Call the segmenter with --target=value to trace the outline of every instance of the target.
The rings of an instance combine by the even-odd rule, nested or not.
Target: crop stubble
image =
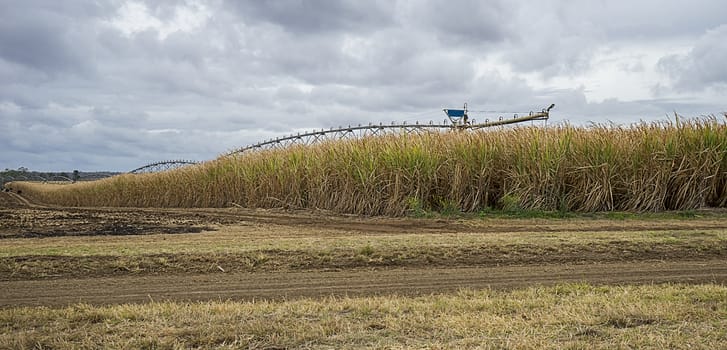
[[[727,223],[722,212],[707,212],[701,217],[682,220],[672,218],[615,220],[602,218],[579,218],[570,220],[497,218],[468,220],[442,219],[369,218],[302,211],[223,209],[163,209],[53,208],[18,204],[0,208],[1,305],[62,305],[76,302],[101,303],[141,302],[151,300],[184,300],[284,298],[332,295],[417,294],[449,291],[461,288],[507,288],[580,281],[605,284],[668,282],[706,283],[727,281]],[[132,228],[128,232],[108,231],[114,225]],[[12,202],[8,194],[3,194],[2,203]]]

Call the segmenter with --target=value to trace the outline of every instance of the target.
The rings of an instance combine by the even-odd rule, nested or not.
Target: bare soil
[[[681,282],[686,283],[727,283],[727,241],[711,239],[708,244],[700,243],[700,236],[709,237],[709,230],[727,231],[727,221],[723,214],[685,220],[504,219],[500,218],[481,220],[388,218],[372,218],[340,215],[324,212],[241,209],[65,208],[51,207],[30,203],[15,193],[1,192],[0,197],[0,251],[18,242],[41,242],[58,238],[96,239],[114,236],[149,237],[163,241],[167,237],[230,229],[243,230],[247,227],[270,227],[272,238],[280,227],[291,236],[339,235],[343,237],[360,234],[375,237],[405,236],[426,233],[471,233],[475,235],[521,232],[549,233],[578,232],[673,232],[676,238],[682,231],[690,239],[656,244],[633,241],[616,240],[584,244],[561,244],[551,247],[525,242],[496,246],[429,247],[422,250],[412,250],[405,247],[379,251],[334,250],[323,254],[304,250],[271,248],[251,253],[167,253],[132,255],[110,253],[105,255],[65,254],[3,256],[0,260],[0,307],[27,305],[59,306],[79,302],[99,304],[168,300],[269,299],[339,295],[414,294],[449,291],[461,288],[513,288],[531,285],[581,281],[602,284]]]
[[[17,306],[61,306],[74,303],[105,304],[174,300],[179,301],[222,300],[285,299],[334,295],[365,296],[386,294],[417,295],[453,291],[464,288],[482,288],[507,289],[537,285],[584,282],[595,284],[641,284],[674,282],[683,283],[727,283],[727,260],[710,260],[706,261],[650,262],[632,263],[541,266],[537,265],[498,267],[420,268],[372,270],[287,272],[283,273],[194,274],[179,276],[139,276],[0,282],[0,307]]]

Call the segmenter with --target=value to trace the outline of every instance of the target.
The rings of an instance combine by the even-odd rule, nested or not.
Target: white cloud
[[[7,115],[13,115],[17,114],[22,111],[22,108],[18,105],[12,102],[8,101],[3,101],[1,102],[0,103],[0,114]]]
[[[135,34],[149,30],[157,31],[159,40],[164,40],[171,34],[178,32],[192,32],[204,26],[208,20],[212,17],[212,13],[203,3],[193,2],[188,2],[175,7],[173,16],[167,20],[163,20],[153,15],[145,3],[133,1],[128,1],[119,8],[116,17],[107,22],[111,26],[117,29],[129,37]]]

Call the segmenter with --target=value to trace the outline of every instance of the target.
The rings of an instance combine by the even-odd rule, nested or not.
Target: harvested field
[[[214,293],[202,294],[211,299],[235,293],[268,278],[274,279],[291,274],[312,280],[357,273],[388,274],[384,280],[397,281],[406,276],[420,276],[422,280],[409,290],[451,290],[452,286],[471,287],[494,286],[507,283],[482,279],[469,281],[466,276],[453,283],[437,281],[441,271],[466,271],[484,276],[492,269],[512,266],[513,279],[522,274],[517,285],[578,280],[577,276],[595,276],[594,271],[612,272],[615,266],[635,266],[632,275],[638,283],[665,281],[722,281],[725,275],[719,262],[727,260],[727,213],[720,211],[694,212],[686,218],[676,213],[613,219],[603,215],[562,219],[492,217],[488,218],[444,218],[424,219],[345,216],[325,212],[241,209],[63,208],[33,205],[12,194],[2,193],[2,202],[11,204],[0,210],[0,281],[7,283],[3,297],[6,305],[13,304],[9,289],[43,291],[42,286],[65,287],[67,295],[84,295],[73,291],[74,282],[80,290],[94,284],[93,279],[138,278],[129,286],[179,285],[176,295],[187,286],[186,280],[210,277],[227,286]],[[407,289],[384,283],[370,288],[370,293],[400,292]],[[671,278],[655,278],[661,269],[678,269],[682,262],[689,265]],[[627,282],[615,274],[609,277],[583,277],[597,283]],[[280,293],[264,294],[276,288],[253,288],[258,294],[243,292],[250,297],[279,297]],[[338,283],[330,292],[366,291],[361,284],[349,289]],[[294,287],[302,295],[311,295],[308,287]],[[531,278],[541,271],[544,278]],[[51,300],[38,295],[38,301]],[[191,289],[189,295],[201,295]],[[562,269],[566,275],[553,273]],[[432,287],[423,286],[430,279]]]
[[[260,210],[243,209],[67,208],[31,204],[14,194],[1,193],[0,204],[0,348],[91,348],[101,346],[115,348],[262,348],[421,347],[470,348],[486,344],[497,347],[599,346],[606,348],[627,345],[670,347],[685,345],[709,348],[724,342],[724,299],[727,277],[727,213],[722,210],[637,215],[620,213],[575,215],[568,218],[518,217],[492,213],[479,217],[394,218],[341,215],[323,211]],[[489,324],[487,334],[477,330]],[[296,326],[301,316],[308,321]]]

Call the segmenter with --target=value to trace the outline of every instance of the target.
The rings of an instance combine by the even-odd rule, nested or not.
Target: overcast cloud
[[[461,106],[466,101],[473,110],[522,112],[557,104],[550,122],[632,122],[664,119],[676,112],[689,117],[727,112],[727,5],[722,1],[430,1],[408,0],[352,1],[90,1],[0,0],[0,168],[27,167],[34,170],[105,170],[126,171],[153,161],[168,159],[209,160],[229,150],[271,137],[317,128],[382,121],[443,120],[442,108]]]

